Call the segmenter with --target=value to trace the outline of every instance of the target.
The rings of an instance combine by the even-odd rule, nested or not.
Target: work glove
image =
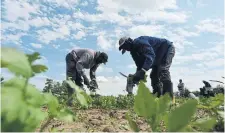
[[[94,85],[98,88],[98,85],[96,79],[93,79],[92,81]]]
[[[87,85],[89,88],[90,83],[89,80],[86,75],[83,76],[84,84]]]
[[[98,85],[95,79],[93,79],[92,81],[91,79],[90,86],[91,86],[95,88],[98,88]]]
[[[139,82],[140,80],[144,80],[145,76],[145,72],[142,68],[141,70],[137,70],[135,74],[134,73],[133,81],[135,82]]]

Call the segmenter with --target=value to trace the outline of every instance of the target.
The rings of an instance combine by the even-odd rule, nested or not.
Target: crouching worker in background
[[[85,91],[83,84],[84,83],[90,90],[90,83],[93,84],[95,84],[95,86],[98,86],[96,81],[96,77],[95,73],[99,65],[103,63],[105,64],[108,60],[108,56],[106,53],[92,50],[93,49],[87,49],[77,48],[79,49],[74,49],[66,55],[66,76],[67,80],[72,80],[79,88],[84,90]],[[70,98],[68,102],[68,105],[71,106],[72,104],[72,100],[74,100],[70,97],[72,96],[74,92],[74,88],[72,88],[68,85],[67,89],[68,91],[68,97]],[[89,80],[86,74],[85,73],[85,69],[90,69],[90,75],[91,83]]]
[[[136,72],[133,77],[134,83],[136,83],[145,78],[145,73],[151,68],[152,68],[151,75],[150,73],[151,82],[153,89],[153,94],[157,93],[158,98],[161,94],[169,93],[172,98],[173,98],[173,87],[170,75],[170,73],[169,69],[172,63],[172,60],[175,54],[175,48],[173,44],[169,41],[166,39],[159,38],[148,36],[141,36],[133,40],[129,37],[122,37],[119,41],[119,50],[122,50],[122,54],[123,54],[127,51],[129,51],[137,67]],[[163,89],[161,92],[161,88]]]

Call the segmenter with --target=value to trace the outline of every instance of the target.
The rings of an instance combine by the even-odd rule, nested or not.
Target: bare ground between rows
[[[87,110],[76,110],[77,118],[78,118],[75,122],[69,123],[57,120],[51,120],[47,127],[46,127],[44,131],[48,132],[49,131],[53,128],[54,128],[58,131],[69,132],[128,132],[132,131],[129,127],[128,121],[127,121],[125,117],[126,113],[129,110],[116,110],[96,109],[89,109]],[[138,118],[137,123],[140,128],[141,131],[149,131],[150,129],[146,122],[144,122],[144,120],[140,118]],[[39,132],[40,129],[35,130]]]

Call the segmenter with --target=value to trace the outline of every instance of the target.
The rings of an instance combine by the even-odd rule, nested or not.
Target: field
[[[87,109],[82,109],[79,104],[80,103],[76,103],[76,107],[72,107],[71,109],[77,114],[77,120],[73,122],[70,123],[58,120],[51,120],[48,125],[43,131],[49,132],[52,131],[76,132],[132,132],[131,128],[129,127],[129,123],[126,118],[126,113],[132,110],[131,114],[133,118],[138,126],[140,130],[144,132],[152,131],[151,126],[147,124],[147,122],[143,117],[139,117],[133,112],[132,107],[133,102],[132,97],[122,96],[122,95],[118,97],[108,96],[101,96],[97,98],[93,98],[93,102],[92,107],[91,107]],[[192,120],[193,121],[197,119],[203,118],[207,117],[212,116],[210,109],[204,109],[203,107],[199,106],[197,111]],[[218,122],[211,131],[221,132],[225,129],[223,123]],[[177,106],[187,100],[188,99],[177,99],[176,106]],[[164,126],[161,126],[161,131],[165,131]],[[40,131],[39,127],[36,131]],[[45,120],[43,123],[46,122]],[[200,131],[202,130],[197,130]]]
[[[200,96],[199,100],[184,98],[176,99],[174,104],[168,94],[158,98],[152,94],[142,81],[138,87],[137,95],[133,96],[127,96],[119,95],[118,97],[110,96],[92,96],[88,95],[77,87],[71,80],[64,81],[61,85],[57,83],[52,86],[50,79],[41,93],[34,85],[29,84],[29,79],[39,73],[46,71],[48,69],[44,65],[32,63],[41,56],[37,53],[26,55],[14,49],[6,48],[2,48],[1,68],[8,68],[11,72],[15,73],[15,77],[7,81],[1,80],[1,93],[2,97],[1,102],[1,131],[5,132],[10,131],[17,132],[21,131],[25,132],[40,131],[40,132],[47,131],[51,132],[62,131],[82,132],[86,131],[90,132],[103,131],[105,132],[110,131],[120,132],[121,131],[132,131],[177,132],[186,131],[198,132],[202,131],[207,132],[224,132],[224,108],[220,106],[224,106],[224,94],[218,94],[214,97],[206,98]],[[68,99],[67,96],[66,91],[61,91],[66,88],[63,84],[67,84],[74,88],[76,91],[73,96],[74,100],[74,104],[72,107],[68,107],[66,103]]]

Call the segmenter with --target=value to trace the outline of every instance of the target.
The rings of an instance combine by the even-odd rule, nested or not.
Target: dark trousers
[[[66,77],[67,81],[70,77],[70,81],[71,79],[77,86],[82,87],[83,87],[81,75],[79,74],[78,73],[76,69],[76,62],[73,58],[73,55],[69,53],[69,54],[66,55]],[[74,89],[72,88],[68,85],[67,86],[68,96],[70,97],[74,93]]]
[[[151,80],[151,85],[153,88],[153,94],[159,94],[156,96],[160,97],[159,96],[168,92],[172,98],[173,94],[173,87],[171,79],[170,72],[169,70],[172,63],[173,58],[175,54],[175,48],[172,44],[167,50],[167,53],[166,51],[164,56],[160,55],[162,57],[157,57],[157,54],[156,56],[157,60],[158,58],[162,58],[162,62],[158,65],[153,66],[152,69],[150,76]]]

